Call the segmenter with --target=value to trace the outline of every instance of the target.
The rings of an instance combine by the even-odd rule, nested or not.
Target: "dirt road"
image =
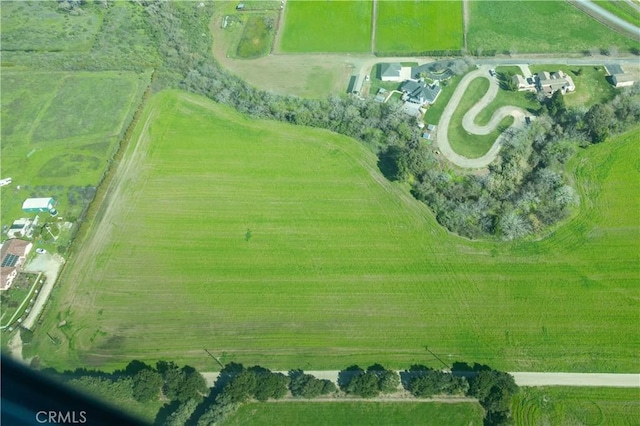
[[[611,387],[640,388],[640,374],[588,373],[555,373],[533,372],[512,372],[510,373],[514,378],[516,383],[520,386],[529,386],[533,387],[546,386],[565,386],[588,387]],[[305,371],[305,373],[310,374],[319,379],[327,379],[337,383],[339,371],[333,370],[327,370],[325,371]],[[204,377],[209,387],[213,386],[219,374],[220,373],[214,372],[201,373]],[[285,370],[279,373],[288,374]]]
[[[28,329],[32,329],[45,304],[48,299],[56,281],[60,270],[65,261],[62,257],[56,254],[44,253],[46,254],[39,254],[25,267],[24,271],[34,273],[43,272],[46,277],[46,280],[38,295],[32,308],[22,326]]]
[[[376,32],[377,14],[378,2],[377,0],[373,0],[372,15],[372,28],[370,44],[370,53],[375,53],[375,36]]]
[[[490,82],[489,90],[464,116],[462,122],[463,128],[471,134],[484,135],[491,133],[506,116],[513,116],[515,120],[513,126],[523,125],[526,112],[519,108],[511,106],[504,106],[495,111],[489,123],[483,126],[477,125],[474,121],[479,112],[491,103],[498,93],[499,87],[497,80],[489,75],[488,66],[484,66],[469,73],[461,80],[441,117],[436,141],[439,149],[443,156],[456,165],[465,168],[483,168],[492,162],[498,154],[503,136],[498,137],[487,153],[480,157],[471,159],[458,154],[451,148],[448,136],[448,129],[453,115],[469,84],[477,78],[487,78]]]

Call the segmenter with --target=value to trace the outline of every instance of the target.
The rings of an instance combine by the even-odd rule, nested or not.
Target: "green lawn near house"
[[[469,158],[476,158],[485,154],[504,130],[505,130],[514,122],[512,117],[505,117],[494,131],[486,135],[477,135],[468,133],[462,125],[462,120],[464,116],[485,94],[489,88],[489,81],[485,78],[475,78],[468,86],[461,100],[452,116],[448,131],[448,138],[451,146],[455,152]],[[494,105],[490,104],[485,110],[494,110]]]

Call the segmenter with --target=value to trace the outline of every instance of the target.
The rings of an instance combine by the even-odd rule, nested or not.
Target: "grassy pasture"
[[[54,195],[61,204],[58,209],[65,215],[69,213],[65,188],[72,186],[96,185],[105,169],[126,122],[133,112],[150,76],[128,72],[28,72],[2,71],[2,78],[2,176],[13,178],[13,184],[2,191],[2,212],[3,224],[20,216],[22,199],[32,196]]]
[[[559,387],[534,388],[524,387],[514,399],[512,410],[514,423],[520,425],[540,425],[544,424],[555,425],[579,424],[584,425],[637,425],[640,418],[640,390],[636,389],[612,388],[593,388]]]
[[[283,52],[370,52],[370,46],[372,26],[372,1],[315,1],[291,0],[286,2],[284,25],[280,47]]]
[[[611,0],[594,0],[594,3],[606,10],[626,21],[631,23],[636,26],[640,26],[640,13],[625,1]]]
[[[483,410],[478,404],[470,403],[445,404],[441,403],[399,402],[384,403],[374,402],[279,402],[277,403],[257,403],[244,405],[224,423],[229,426],[244,425],[307,425],[311,424],[319,426],[348,425],[383,425],[394,426],[434,424],[459,425],[482,424]]]
[[[75,16],[57,9],[57,2],[49,1],[3,1],[0,10],[2,32],[0,38],[3,51],[19,50],[40,51],[89,51],[100,28],[102,21],[101,13],[86,12]],[[86,7],[90,10],[94,9],[90,6]]]
[[[274,34],[274,21],[273,17],[261,16],[249,16],[245,24],[242,35],[239,41],[236,54],[239,58],[248,59],[256,58],[268,54],[273,42]]]
[[[468,49],[476,54],[480,48],[485,52],[495,50],[499,53],[503,52],[520,53],[581,52],[596,49],[615,47],[627,50],[633,47],[637,48],[640,44],[615,32],[564,1],[469,1],[470,15],[468,33]]]
[[[485,94],[488,91],[490,82],[485,78],[475,78],[468,86],[452,117],[448,131],[448,136],[450,144],[454,151],[469,158],[476,158],[485,154],[504,130],[513,123],[513,117],[505,117],[494,131],[486,135],[476,135],[468,133],[462,126],[462,121],[463,117]],[[489,110],[491,114],[495,111],[493,103],[485,110]],[[478,120],[478,124],[483,124],[482,120]],[[487,121],[491,118],[490,114]]]
[[[272,368],[333,369],[379,362],[396,369],[416,362],[439,365],[424,349],[425,345],[448,362],[473,360],[511,371],[582,371],[625,372],[638,370],[639,270],[640,237],[638,159],[640,129],[580,153],[571,165],[582,201],[578,215],[541,240],[510,243],[472,242],[447,234],[424,205],[411,198],[405,187],[385,181],[376,167],[376,157],[355,141],[326,131],[251,119],[202,98],[178,92],[162,92],[151,99],[134,137],[141,137],[124,158],[130,165],[122,174],[122,196],[111,199],[103,217],[64,272],[53,301],[24,356],[40,355],[43,365],[59,368],[86,366],[120,367],[133,358],[145,360],[172,359],[207,371],[217,368],[203,347],[220,357],[222,362],[257,363]],[[53,345],[46,332],[61,342]]]
[[[458,50],[462,48],[463,36],[462,1],[379,1],[378,4],[375,43],[376,52],[417,52],[443,50]]]

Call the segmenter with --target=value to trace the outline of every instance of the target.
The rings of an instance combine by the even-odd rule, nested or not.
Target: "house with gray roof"
[[[426,104],[433,104],[440,93],[440,86],[436,83],[430,85],[424,82],[413,80],[407,80],[401,85],[400,89],[403,93],[403,100],[420,105]]]
[[[536,86],[538,90],[548,96],[550,96],[554,93],[559,90],[564,94],[575,90],[575,86],[571,77],[564,73],[563,71],[559,70],[559,71],[551,73],[544,71],[537,74],[537,82]]]
[[[608,64],[604,66],[607,73],[611,80],[611,82],[616,88],[628,86],[632,86],[635,82],[636,78],[633,74],[625,72],[620,65],[616,64]]]
[[[401,73],[402,69],[402,65],[399,63],[380,63],[379,66],[380,80],[385,81],[401,81],[402,79]]]

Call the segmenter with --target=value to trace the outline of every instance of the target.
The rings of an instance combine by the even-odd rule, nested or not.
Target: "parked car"
[[[36,253],[41,254],[45,254],[47,251],[45,249],[41,248],[37,248],[36,251]]]
[[[495,77],[496,75],[495,69],[490,69],[489,72],[492,77]]]

